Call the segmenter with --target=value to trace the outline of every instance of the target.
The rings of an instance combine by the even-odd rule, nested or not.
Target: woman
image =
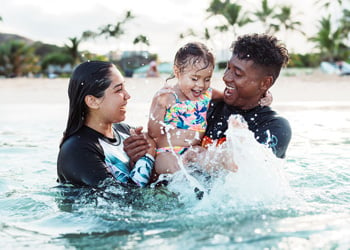
[[[77,186],[89,186],[96,187],[107,178],[113,176],[119,183],[133,183],[142,187],[148,184],[154,163],[155,145],[153,141],[141,133],[141,127],[135,131],[125,124],[119,123],[125,120],[126,106],[130,96],[125,89],[123,76],[112,63],[99,61],[89,61],[81,64],[75,69],[70,80],[68,89],[69,101],[69,112],[67,126],[60,147],[57,164],[58,182],[67,183]],[[132,139],[137,145],[127,142],[128,148],[124,150],[123,143],[132,134]],[[133,152],[133,147],[137,147],[136,153],[142,153],[141,157]],[[125,151],[129,152],[129,156]]]

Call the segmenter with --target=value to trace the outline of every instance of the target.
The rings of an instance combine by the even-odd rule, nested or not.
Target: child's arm
[[[265,93],[265,97],[264,95],[260,100],[260,106],[270,106],[273,100],[272,94],[269,90]]]
[[[170,94],[171,90],[169,89],[162,89],[157,92],[153,99],[150,111],[148,125],[148,133],[150,137],[155,139],[158,145],[169,145],[169,139],[173,147],[174,146],[182,146],[187,147],[193,145],[199,144],[203,134],[195,131],[177,128],[173,127],[165,128],[164,123],[164,119],[167,107],[171,105],[172,102],[176,102],[174,96]]]
[[[169,94],[158,91],[154,97],[152,101],[152,102],[149,115],[148,128],[148,133],[151,138],[159,138],[162,134],[163,136],[163,130],[164,126],[163,123],[166,110],[167,105],[168,107],[169,99],[170,99]]]

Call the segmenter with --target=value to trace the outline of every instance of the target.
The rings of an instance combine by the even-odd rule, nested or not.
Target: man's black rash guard
[[[222,141],[225,140],[225,132],[228,128],[228,120],[230,115],[237,114],[241,115],[248,124],[249,130],[253,131],[257,142],[264,144],[268,144],[278,158],[284,158],[286,153],[287,148],[291,138],[291,128],[289,123],[285,118],[281,117],[269,107],[266,106],[262,107],[258,106],[250,110],[241,110],[225,104],[225,102],[212,102],[212,103],[208,112],[207,117],[208,126],[206,130],[202,145],[204,146],[216,140]]]
[[[129,158],[123,150],[123,140],[130,135],[130,127],[125,124],[114,124],[113,126],[115,137],[114,139],[107,138],[98,132],[88,127],[84,126],[76,133],[68,138],[63,144],[60,149],[57,162],[57,167],[58,181],[63,184],[72,184],[76,186],[89,186],[96,187],[107,178],[114,176],[117,181],[123,183],[135,183],[140,186],[145,186],[148,182],[149,175],[153,167],[154,160],[153,157],[147,154],[139,159],[132,170],[128,168]]]

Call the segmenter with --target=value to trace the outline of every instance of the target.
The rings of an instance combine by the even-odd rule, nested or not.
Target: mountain
[[[34,41],[28,38],[15,34],[4,33],[0,33],[0,44],[4,43],[11,40],[19,40],[23,41],[28,44],[30,44],[34,43]]]
[[[63,53],[64,47],[60,47],[56,45],[49,44],[43,43],[40,41],[35,41],[25,37],[15,34],[4,33],[0,33],[0,45],[7,42],[15,40],[23,41],[24,42],[28,45],[33,46],[35,50],[35,54],[41,57],[43,57],[48,54],[57,52],[58,53]]]

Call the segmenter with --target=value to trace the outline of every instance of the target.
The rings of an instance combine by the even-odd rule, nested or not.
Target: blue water
[[[66,106],[52,104],[4,105],[0,107],[0,237],[1,249],[49,249],[350,249],[350,105],[331,109],[316,106],[310,107],[305,103],[290,109],[284,105],[281,109],[284,116],[288,118],[293,128],[293,136],[286,161],[279,164],[280,172],[272,167],[273,178],[268,181],[260,176],[252,174],[243,180],[230,175],[216,180],[212,187],[212,192],[200,200],[196,199],[191,189],[174,185],[171,190],[163,188],[157,189],[140,189],[128,190],[111,186],[104,192],[94,190],[59,188],[56,182],[56,160],[59,142],[66,120]]]

